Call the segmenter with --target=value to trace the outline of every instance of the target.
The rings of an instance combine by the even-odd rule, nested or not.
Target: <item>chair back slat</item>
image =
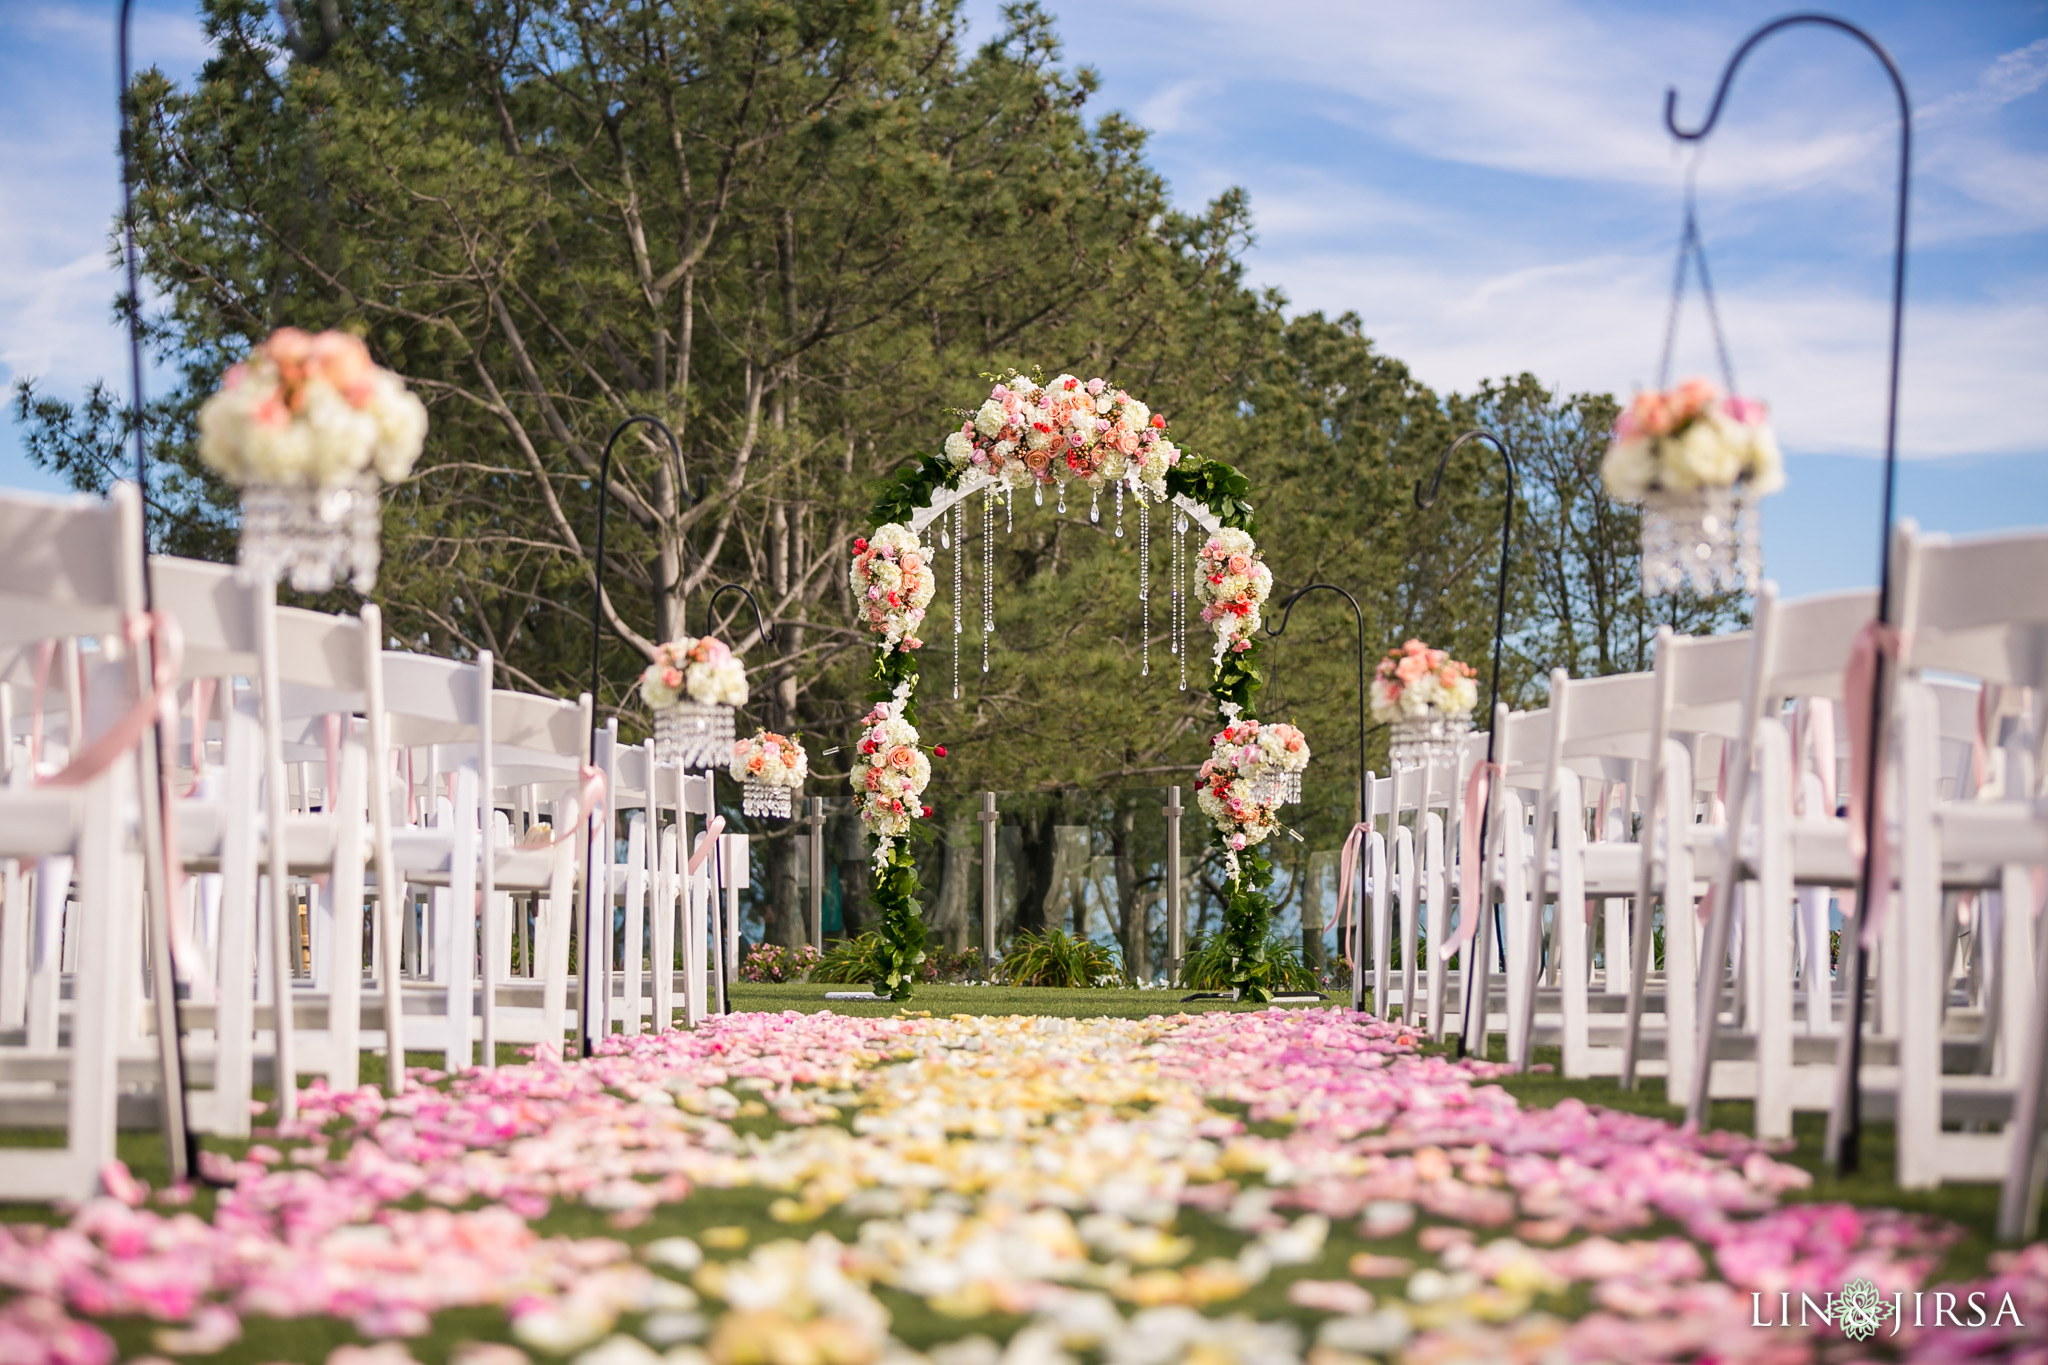
[[[156,608],[176,616],[185,644],[184,675],[189,678],[254,677],[258,672],[257,590],[241,582],[231,566],[169,556],[152,556],[149,562]]]
[[[0,645],[58,637],[109,634],[119,629],[123,616],[141,609],[144,600],[140,569],[140,504],[132,485],[117,484],[107,500],[10,492],[0,495]]]

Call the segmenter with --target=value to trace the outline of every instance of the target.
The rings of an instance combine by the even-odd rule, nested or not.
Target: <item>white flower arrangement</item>
[[[1252,537],[1241,529],[1223,528],[1210,537],[1199,550],[1195,596],[1202,605],[1201,618],[1213,626],[1216,638],[1213,661],[1220,665],[1225,653],[1247,651],[1261,622],[1261,607],[1271,594],[1273,578]]]
[[[878,867],[885,865],[894,841],[908,836],[915,820],[929,815],[930,809],[922,803],[922,795],[931,778],[931,760],[921,747],[919,731],[903,716],[912,685],[900,684],[891,700],[880,703],[865,715],[849,782],[859,798],[861,819],[877,840],[875,859]]]
[[[855,538],[849,582],[862,622],[885,638],[889,647],[910,651],[923,646],[916,633],[935,591],[936,581],[932,568],[935,552],[921,543],[915,531],[895,522],[878,527],[869,538]]]
[[[313,335],[288,327],[279,330],[224,374],[220,389],[205,401],[198,415],[199,455],[206,465],[238,488],[254,485],[336,486],[371,471],[388,483],[405,478],[422,450],[428,423],[426,408],[397,375],[374,365],[361,338],[336,330]]]
[[[1477,705],[1476,672],[1470,665],[1450,658],[1445,650],[1431,648],[1418,639],[1410,639],[1397,649],[1390,650],[1379,663],[1371,693],[1371,708],[1374,720],[1384,723],[1421,719],[1431,716],[1469,716]]]
[[[1694,378],[1667,392],[1640,392],[1619,419],[1600,471],[1608,493],[1621,500],[1639,502],[1654,493],[1685,493],[1743,485],[1757,496],[1778,491],[1784,484],[1783,460],[1762,403],[1730,394],[1724,396],[1711,381]]]
[[[736,741],[729,772],[735,780],[757,786],[799,788],[808,776],[808,757],[802,745],[792,737],[762,730],[753,736]]]
[[[1305,771],[1311,754],[1301,730],[1283,723],[1264,724],[1252,719],[1238,719],[1233,710],[1228,722],[1211,740],[1211,755],[1198,772],[1197,804],[1222,834],[1230,857],[1272,836],[1281,827],[1274,813],[1277,804],[1278,778],[1282,773]]]
[[[656,658],[643,672],[640,683],[641,695],[649,706],[658,710],[676,706],[686,699],[704,705],[742,706],[748,698],[748,688],[743,664],[723,641],[707,636],[695,638],[685,637],[657,646]]]
[[[1065,373],[1045,384],[1014,370],[993,385],[988,399],[944,440],[944,457],[955,469],[979,468],[1009,487],[1080,481],[1098,493],[1118,485],[1155,502],[1166,499],[1166,472],[1180,461],[1181,451],[1166,435],[1166,418],[1100,377],[1084,380]]]

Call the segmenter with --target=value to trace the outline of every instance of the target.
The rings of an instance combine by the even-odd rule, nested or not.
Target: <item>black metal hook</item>
[[[1516,464],[1508,441],[1488,429],[1474,429],[1461,434],[1441,455],[1427,496],[1419,479],[1413,495],[1418,509],[1427,510],[1434,503],[1450,458],[1468,444],[1479,440],[1491,445],[1501,457],[1509,481],[1505,495],[1501,539],[1501,558],[1497,586],[1496,615],[1486,716],[1487,730],[1486,762],[1490,765],[1495,760],[1499,726],[1494,722],[1498,701],[1504,637],[1506,600],[1511,562],[1512,524],[1517,482]],[[1456,1055],[1463,1056],[1463,1039],[1469,1032],[1475,989],[1481,1012],[1485,1007],[1485,952],[1477,949],[1478,967],[1466,969],[1466,1028],[1460,1035]],[[1481,850],[1485,850],[1490,805],[1482,815],[1479,836]],[[1494,925],[1505,959],[1504,928],[1497,918]],[[1460,914],[1479,913],[1475,908],[1461,906]],[[1471,984],[1475,975],[1480,983],[1476,988]]]
[[[1366,694],[1365,687],[1365,639],[1362,609],[1353,595],[1334,584],[1318,582],[1306,586],[1291,594],[1281,606],[1282,619],[1276,628],[1269,615],[1265,623],[1265,631],[1269,638],[1279,638],[1285,631],[1296,603],[1311,592],[1324,590],[1338,594],[1350,605],[1357,628],[1357,734],[1360,781],[1360,813],[1362,818],[1369,806],[1365,775]]]
[[[603,449],[599,476],[591,640],[591,677],[590,692],[594,703],[600,695],[600,648],[602,635],[603,579],[605,564],[605,533],[608,503],[609,474],[613,449],[618,439],[629,429],[643,423],[659,431],[667,441],[676,464],[678,488],[685,500],[693,502],[684,475],[684,461],[679,442],[669,427],[660,419],[650,414],[634,414],[621,421],[609,435]]]
[[[773,644],[775,639],[772,623],[767,623],[756,598],[750,589],[737,582],[727,582],[715,591],[707,604],[704,633],[709,634],[713,627],[716,603],[728,592],[739,592],[753,608],[756,619],[757,631],[764,643]]]
[[[1693,143],[1704,139],[1715,126],[1737,70],[1752,49],[1779,30],[1805,25],[1827,27],[1858,41],[1880,62],[1891,82],[1898,104],[1900,131],[1880,549],[1877,621],[1889,625],[1892,533],[1895,500],[1896,446],[1912,135],[1911,103],[1901,72],[1885,48],[1863,28],[1832,15],[1807,12],[1783,16],[1756,30],[1739,45],[1725,67],[1704,121],[1693,131],[1680,128],[1676,118],[1677,90],[1667,89],[1665,124],[1675,138]],[[1855,933],[1845,934],[1846,1015],[1838,1055],[1836,1096],[1826,1144],[1839,1172],[1853,1173],[1859,1165],[1861,1098],[1859,1078],[1864,987],[1868,965],[1859,924]],[[1868,780],[1864,810],[1875,810],[1876,787],[1883,764],[1878,760],[1885,733],[1888,690],[1885,665],[1881,654],[1873,675],[1873,695],[1870,716]],[[1866,840],[1866,855],[1858,877],[1858,907],[1870,907],[1875,839]],[[1705,1102],[1696,1098],[1693,1110],[1702,1110]]]
[[[145,429],[138,259],[135,241],[134,178],[135,111],[131,75],[131,25],[133,0],[122,0],[117,27],[119,146],[121,169],[123,248],[131,390],[130,411],[133,432],[141,543],[142,591],[144,610],[154,610],[153,577],[148,571],[150,493],[148,456]],[[190,1179],[217,1189],[222,1183],[203,1172],[199,1136],[192,1127],[183,1048],[186,1035],[182,1003],[171,981],[158,980],[154,987],[168,998],[172,1037],[165,1046],[166,1086],[176,1090],[176,1113],[170,1112],[170,1097],[166,1096],[165,1130],[173,1179]],[[157,773],[167,773],[162,730],[151,726]],[[158,897],[147,896],[151,932],[168,933],[168,922],[156,923]],[[151,652],[155,646],[147,641],[140,647]]]
[[[1462,434],[1442,453],[1426,496],[1420,479],[1416,483],[1414,497],[1416,508],[1427,511],[1437,498],[1448,462],[1463,447],[1475,441],[1483,441],[1491,445],[1500,456],[1506,471],[1508,483],[1504,503],[1501,543],[1501,559],[1497,589],[1496,615],[1487,711],[1488,737],[1487,760],[1493,761],[1495,740],[1492,718],[1498,699],[1504,632],[1506,596],[1511,562],[1512,524],[1517,485],[1517,468],[1510,445],[1503,437],[1487,429],[1473,429]]]

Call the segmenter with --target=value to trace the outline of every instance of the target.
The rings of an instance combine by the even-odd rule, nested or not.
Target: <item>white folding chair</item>
[[[64,954],[73,956],[68,1038],[53,1028],[42,1038],[30,1019],[22,1046],[0,1047],[0,1125],[64,1128],[63,1145],[11,1150],[0,1164],[0,1199],[81,1199],[97,1191],[101,1169],[114,1157],[122,1039],[136,1033],[138,986],[147,981],[157,1023],[156,1101],[173,1144],[174,1169],[183,1162],[181,1082],[172,1032],[165,1024],[174,987],[167,934],[153,931],[145,976],[140,909],[144,895],[162,896],[164,870],[138,864],[162,856],[159,786],[149,734],[159,711],[157,687],[169,670],[150,677],[140,642],[144,593],[140,548],[140,499],[125,483],[106,500],[0,495],[0,648],[92,635],[99,643],[95,695],[77,714],[65,768],[54,774],[30,774],[0,792],[0,855],[37,862],[29,972],[54,987]],[[139,812],[140,858],[127,830]],[[75,881],[76,898],[66,916],[65,893]],[[168,926],[161,902],[151,920]]]
[[[2048,812],[2033,769],[2043,741],[2037,724],[2032,749],[2010,749],[2002,792],[1940,799],[1940,706],[1925,674],[1936,669],[1985,683],[2048,688],[2048,532],[1955,539],[1923,535],[1907,520],[1894,530],[1893,617],[1901,638],[1896,685],[1898,728],[1898,933],[1902,975],[1898,1094],[1898,1182],[1906,1188],[1928,1188],[1950,1179],[2005,1179],[2014,1187],[2028,1183],[2038,1144],[2042,1039],[2037,1009],[2043,970],[2033,940],[2040,938],[2031,869],[2048,863]],[[1947,896],[1959,892],[1998,896],[2002,905],[1997,1028],[1989,1074],[1944,1075],[1943,1048],[1954,942]],[[1945,1117],[1978,1122],[1980,1131],[1947,1132]]]

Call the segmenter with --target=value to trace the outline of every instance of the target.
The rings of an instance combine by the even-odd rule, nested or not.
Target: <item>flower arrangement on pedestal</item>
[[[1619,420],[1602,464],[1602,480],[1612,497],[1643,504],[1643,574],[1646,594],[1672,593],[1688,583],[1700,593],[1754,589],[1761,569],[1756,498],[1778,491],[1784,484],[1783,461],[1762,403],[1720,391],[1712,382],[1694,377],[1672,390],[1639,393]]]
[[[1272,576],[1250,534],[1240,529],[1226,527],[1210,537],[1200,549],[1197,565],[1196,598],[1202,605],[1202,619],[1213,626],[1216,639],[1213,661],[1220,664],[1225,653],[1248,650],[1261,621],[1261,608],[1272,590]]]
[[[287,572],[295,589],[324,592],[344,567],[358,590],[373,588],[380,557],[378,483],[406,478],[422,450],[429,419],[424,406],[396,374],[374,365],[361,338],[337,330],[312,335],[291,327],[280,329],[229,370],[197,414],[201,461],[243,493],[239,558],[246,576],[269,581]]]
[[[1390,755],[1396,766],[1415,766],[1453,750],[1459,738],[1469,730],[1477,698],[1474,668],[1415,638],[1386,654],[1378,665],[1370,696],[1373,719],[1391,726]]]
[[[642,697],[655,714],[656,760],[693,769],[714,768],[729,759],[734,749],[733,708],[746,703],[748,692],[744,666],[723,641],[709,637],[685,637],[657,646],[655,660],[644,670],[639,684]]]
[[[808,776],[808,759],[805,750],[795,738],[761,730],[752,736],[735,743],[728,773],[742,784],[743,812],[750,816],[790,817],[794,795]]]
[[[908,843],[927,811],[920,800],[928,775],[917,735],[918,630],[936,585],[932,556],[915,527],[952,512],[954,536],[940,539],[955,555],[957,596],[962,496],[983,491],[983,581],[993,574],[994,508],[1027,484],[1041,503],[1046,483],[1064,492],[1069,481],[1087,485],[1097,497],[1113,490],[1119,515],[1128,494],[1138,505],[1141,612],[1148,612],[1151,504],[1172,501],[1180,535],[1190,521],[1207,528],[1196,589],[1217,641],[1208,689],[1226,726],[1251,723],[1251,705],[1261,681],[1257,627],[1273,578],[1259,555],[1249,484],[1235,468],[1185,452],[1167,437],[1167,419],[1105,379],[1060,375],[1047,383],[1014,370],[989,376],[989,395],[976,410],[962,411],[938,454],[921,457],[886,483],[870,512],[875,531],[854,541],[850,580],[860,621],[877,637],[872,679],[885,701],[864,719],[864,749],[851,774],[866,823],[877,840],[873,902],[880,912],[876,988],[905,999],[923,956],[924,930],[915,898],[918,882]],[[1271,868],[1250,839],[1233,849],[1219,827],[1212,844],[1233,869],[1222,934],[1230,983],[1246,999],[1265,1000],[1279,980],[1278,966],[1264,952],[1272,913]],[[1260,789],[1276,803],[1300,772],[1269,764]],[[983,639],[993,632],[993,599],[984,592]],[[907,755],[898,768],[887,757],[900,749]],[[1179,539],[1173,541],[1178,584]]]

